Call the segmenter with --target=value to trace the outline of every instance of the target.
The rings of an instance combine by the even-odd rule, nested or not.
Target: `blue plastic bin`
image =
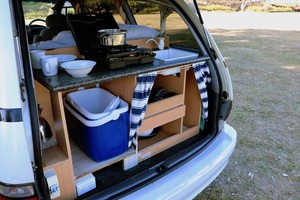
[[[65,99],[64,102],[66,113],[66,118],[68,129],[70,135],[74,141],[84,153],[94,161],[99,162],[113,157],[121,154],[128,150],[129,124],[129,119],[128,104],[124,101],[120,99],[120,103],[118,107],[114,110],[101,117],[100,119],[93,120],[89,119],[76,110],[77,109],[73,106]],[[86,103],[90,105],[89,96],[82,97],[87,99]],[[77,101],[74,98],[73,101]]]

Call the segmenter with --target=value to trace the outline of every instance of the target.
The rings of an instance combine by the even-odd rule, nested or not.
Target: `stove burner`
[[[99,55],[100,56],[109,58],[114,57],[120,57],[133,56],[137,56],[151,54],[153,53],[151,49],[139,47],[133,45],[125,44],[126,45],[115,46],[111,46],[95,45],[88,50],[86,51],[91,52],[97,52]]]
[[[107,68],[112,69],[124,67],[135,64],[141,64],[150,63],[154,61],[154,57],[155,55],[152,50],[152,49],[140,47],[132,45],[127,44],[118,46],[105,46],[98,44],[96,44],[85,50],[85,56],[92,59],[97,60],[97,62],[101,64],[99,65],[103,65]]]

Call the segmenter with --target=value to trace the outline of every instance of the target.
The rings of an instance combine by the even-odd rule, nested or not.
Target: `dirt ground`
[[[269,199],[296,200],[300,199],[300,155],[299,151],[300,139],[300,29],[292,24],[294,14],[284,16],[288,18],[279,17],[277,22],[286,23],[281,26],[273,22],[267,23],[269,15],[258,14],[260,20],[256,27],[252,20],[250,24],[246,25],[245,18],[239,17],[236,13],[229,17],[230,21],[226,25],[226,18],[220,12],[212,20],[217,21],[222,19],[223,23],[215,24],[207,24],[226,60],[231,73],[234,90],[234,100],[233,109],[228,121],[236,130],[238,134],[238,140],[236,149],[227,166],[221,174],[210,186],[197,196],[196,200],[209,199],[250,199]],[[210,13],[203,18],[213,17]],[[257,18],[252,12],[252,17]],[[213,23],[207,19],[208,23]]]

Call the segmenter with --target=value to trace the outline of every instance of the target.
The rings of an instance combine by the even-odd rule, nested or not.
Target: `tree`
[[[241,0],[241,5],[240,8],[242,12],[243,10],[244,12],[245,8],[250,1],[251,0]]]

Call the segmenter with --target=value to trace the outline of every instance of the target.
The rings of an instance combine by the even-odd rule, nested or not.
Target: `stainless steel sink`
[[[164,61],[173,61],[185,59],[197,58],[198,57],[198,53],[182,50],[181,49],[169,48],[170,49],[160,50],[154,51],[156,54],[155,58]]]

